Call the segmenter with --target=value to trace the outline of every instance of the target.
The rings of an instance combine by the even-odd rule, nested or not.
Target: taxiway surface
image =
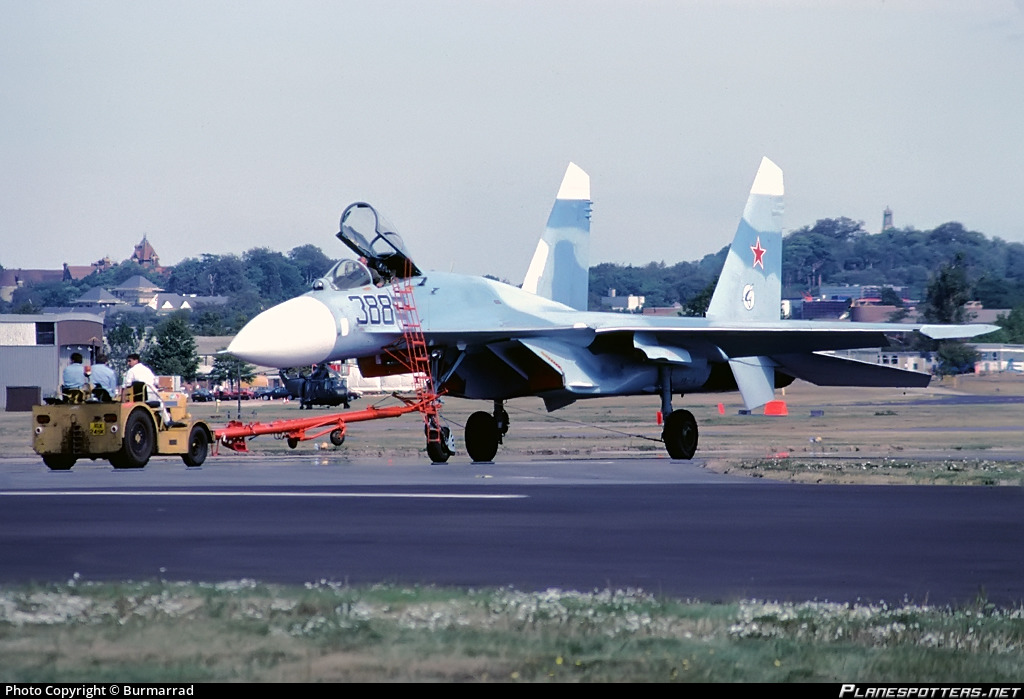
[[[632,587],[683,598],[861,601],[965,603],[982,596],[1003,605],[1024,600],[1024,491],[1015,487],[798,485],[711,473],[698,461],[683,463],[661,458],[504,461],[494,464],[428,464],[424,459],[360,460],[297,454],[284,457],[212,457],[202,469],[185,469],[179,459],[156,459],[143,471],[116,471],[101,463],[81,463],[69,472],[49,472],[36,458],[0,459],[0,582],[132,579],[218,581],[244,578],[283,583],[330,581],[590,590]]]

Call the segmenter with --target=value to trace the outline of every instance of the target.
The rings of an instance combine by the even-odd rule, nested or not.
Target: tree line
[[[943,264],[956,262],[964,271],[971,288],[972,300],[980,301],[985,308],[1011,308],[1024,304],[1024,244],[1008,242],[965,229],[960,223],[947,223],[927,232],[910,228],[892,229],[876,234],[867,233],[862,222],[839,218],[819,220],[816,224],[792,231],[783,238],[782,281],[786,297],[798,298],[805,292],[815,296],[822,285],[872,285],[904,288],[903,298],[922,299],[928,285]],[[700,260],[667,265],[663,262],[653,262],[638,267],[604,262],[590,269],[590,308],[600,309],[600,299],[612,287],[620,293],[645,295],[647,306],[669,306],[676,302],[685,306],[715,283],[728,251],[728,246]]]
[[[302,245],[284,254],[264,248],[253,248],[240,255],[221,255],[203,254],[195,258],[186,258],[176,265],[159,271],[145,268],[132,261],[125,261],[101,272],[95,272],[80,280],[42,283],[15,290],[11,303],[0,303],[0,313],[35,313],[46,307],[69,307],[81,294],[95,287],[114,288],[138,274],[169,293],[226,298],[223,304],[206,304],[189,315],[189,324],[194,335],[231,335],[262,310],[307,291],[312,281],[326,273],[335,262],[314,245]],[[155,323],[154,317],[134,312],[118,311],[115,306],[107,315],[107,327],[125,324],[151,328]]]
[[[950,222],[925,232],[913,228],[891,229],[873,235],[865,230],[862,222],[841,218],[822,220],[784,235],[782,277],[784,295],[791,298],[818,294],[822,285],[869,285],[882,287],[885,302],[901,307],[904,298],[922,301],[920,309],[924,314],[936,298],[929,299],[929,288],[936,283],[950,291],[942,270],[953,270],[957,283],[956,295],[967,301],[978,301],[986,308],[1009,309],[999,323],[1004,330],[983,338],[987,341],[1024,343],[1024,243],[1011,243],[964,228],[960,223]],[[645,295],[646,306],[667,307],[679,302],[682,315],[703,315],[728,251],[728,246],[699,260],[668,265],[661,261],[638,266],[603,263],[590,268],[590,309],[600,310],[600,300],[612,287],[622,294]]]
[[[946,284],[946,293],[981,302],[985,307],[1011,309],[999,323],[1003,329],[985,340],[1024,343],[1024,244],[989,238],[952,221],[925,232],[913,228],[891,229],[875,234],[865,231],[863,223],[835,217],[787,233],[784,239],[782,269],[784,293],[790,297],[817,293],[822,285],[860,284],[881,286],[888,302],[901,306],[903,298],[920,299],[926,316],[934,306],[931,286]],[[168,292],[190,295],[226,297],[226,304],[205,306],[173,317],[175,333],[183,329],[191,335],[232,335],[260,311],[304,292],[335,263],[315,245],[303,245],[284,253],[256,247],[238,255],[201,254],[158,272],[126,261],[80,280],[36,285],[16,290],[12,302],[0,303],[0,312],[36,312],[45,306],[67,306],[82,293],[93,287],[113,288],[134,275],[142,275]],[[647,307],[681,304],[683,315],[702,315],[728,252],[727,246],[698,260],[667,265],[662,261],[639,266],[604,263],[590,267],[590,309],[600,310],[600,300],[612,287],[620,293],[645,295]],[[171,319],[158,320],[153,314],[115,312],[107,313],[108,337],[119,348],[170,345],[173,339],[153,342]],[[954,271],[955,295],[944,272]],[[904,289],[897,294],[891,287]]]

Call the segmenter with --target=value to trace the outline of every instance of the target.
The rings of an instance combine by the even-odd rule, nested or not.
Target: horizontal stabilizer
[[[774,399],[774,387],[775,383],[774,366],[771,360],[762,356],[753,356],[730,359],[729,364],[746,408],[752,410]]]
[[[970,338],[996,331],[1000,329],[1000,326],[985,324],[967,324],[963,325],[925,325],[921,326],[920,331],[923,335],[933,339],[943,339]]]
[[[772,357],[782,372],[820,386],[909,387],[927,387],[932,376],[927,373],[901,369],[852,359],[816,353],[776,355]]]

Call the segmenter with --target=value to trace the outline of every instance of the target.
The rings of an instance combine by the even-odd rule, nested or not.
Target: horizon
[[[758,163],[766,155],[786,172],[788,221],[813,222],[835,210],[876,230],[888,205],[898,225],[927,230],[951,220],[1005,241],[1024,242],[1024,200],[1019,195],[1024,148],[1020,115],[1024,110],[1024,0],[876,0],[713,1],[521,0],[516,2],[312,0],[165,4],[125,0],[31,3],[1,0],[5,21],[0,27],[0,163],[0,241],[8,268],[41,268],[53,250],[70,259],[116,257],[146,233],[175,265],[199,245],[218,256],[254,247],[288,250],[311,242],[329,255],[339,213],[353,200],[373,203],[396,225],[423,268],[519,279],[527,268],[566,164],[575,162],[592,176],[594,208],[591,260],[619,264],[696,259],[719,250],[731,240]]]

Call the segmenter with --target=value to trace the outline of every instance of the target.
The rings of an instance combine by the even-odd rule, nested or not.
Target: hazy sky
[[[812,225],[818,218],[848,216],[877,233],[885,206],[893,208],[896,225],[928,229],[952,219],[989,236],[1024,242],[1024,0],[700,0],[546,0],[108,1],[0,0],[0,265],[10,268],[86,264],[107,255],[123,260],[145,233],[166,265],[205,252],[223,254],[263,246],[284,252],[310,242],[334,258],[347,255],[334,236],[342,209],[356,199],[372,202],[399,228],[421,268],[492,274],[520,283],[568,162],[573,161],[590,173],[594,203],[591,262],[674,263],[716,251],[731,239],[760,158],[766,154],[786,171],[786,229]]]

